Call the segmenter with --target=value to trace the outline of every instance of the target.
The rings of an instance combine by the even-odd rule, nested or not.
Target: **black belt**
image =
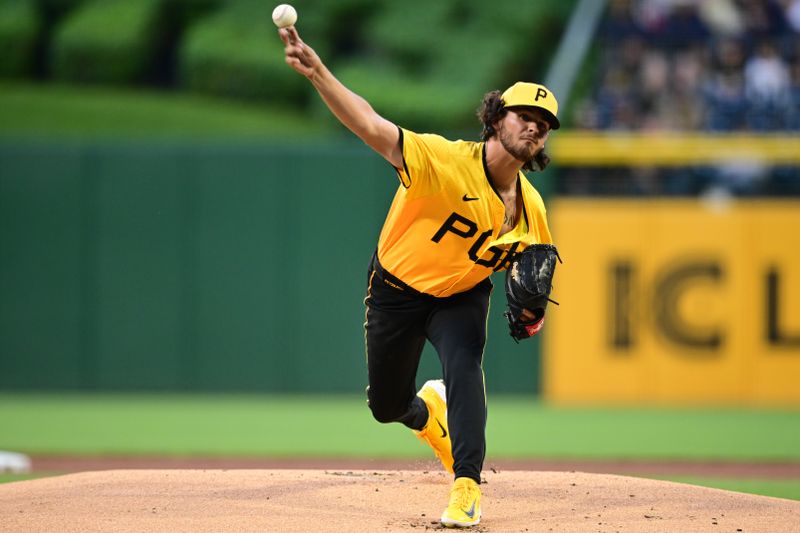
[[[370,264],[370,267],[384,283],[398,290],[423,297],[436,299],[441,298],[416,290],[386,270],[380,263],[378,259],[376,250],[373,254]],[[489,276],[467,291],[470,291],[482,285],[488,285],[490,292],[492,287],[492,283]]]
[[[421,296],[433,297],[433,296],[419,291],[413,288],[383,268],[378,259],[377,252],[376,250],[373,254],[370,265],[372,271],[374,271],[381,280],[388,285],[398,290]]]

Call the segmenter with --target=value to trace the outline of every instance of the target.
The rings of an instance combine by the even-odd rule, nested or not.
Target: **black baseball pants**
[[[426,339],[435,347],[441,363],[446,390],[448,413],[447,417],[453,452],[455,477],[469,477],[479,483],[485,454],[485,431],[487,415],[482,360],[486,337],[486,322],[492,285],[488,278],[468,291],[444,298],[437,298],[414,290],[382,268],[374,254],[369,269],[365,331],[369,385],[367,389],[368,403],[375,419],[383,423],[399,422],[414,430],[422,429],[427,421],[428,411],[423,401],[417,396],[416,374]]]

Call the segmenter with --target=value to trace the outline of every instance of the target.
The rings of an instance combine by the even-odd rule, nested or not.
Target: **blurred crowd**
[[[596,49],[597,75],[590,95],[576,108],[574,127],[596,130],[653,132],[791,132],[800,135],[800,0],[612,0],[599,31],[599,45]],[[748,165],[723,163],[709,168],[605,169],[604,179],[600,180],[588,169],[566,171],[561,180],[561,192],[569,194],[667,194],[800,195],[800,174],[796,167],[768,167],[754,162]]]

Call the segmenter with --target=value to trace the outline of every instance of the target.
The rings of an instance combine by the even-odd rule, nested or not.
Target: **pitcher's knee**
[[[389,423],[397,421],[397,416],[391,413],[375,410],[377,409],[372,409],[371,411],[374,419],[380,423]]]
[[[367,391],[367,404],[375,420],[381,423],[388,423],[400,421],[408,414],[408,405],[404,405],[394,402],[388,402],[375,398],[368,386]]]
[[[397,422],[404,418],[408,413],[408,406],[394,405],[389,405],[376,401],[370,398],[367,402],[373,418],[382,424],[387,424],[391,422]]]
[[[407,413],[407,408],[395,407],[377,404],[371,401],[368,401],[368,405],[375,420],[381,423],[387,423],[396,422],[403,418]]]

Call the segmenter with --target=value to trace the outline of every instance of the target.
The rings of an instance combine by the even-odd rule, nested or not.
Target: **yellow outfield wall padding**
[[[712,165],[735,161],[761,162],[772,165],[800,164],[800,135],[794,134],[746,135],[739,133],[721,134],[671,133],[638,134],[568,131],[555,133],[548,143],[548,149],[554,161],[563,166],[671,166]]]
[[[559,199],[551,202],[550,213],[554,239],[564,263],[557,269],[552,297],[562,305],[549,307],[544,339],[543,392],[547,400],[562,403],[693,404],[800,405],[800,201],[752,201],[713,205],[697,200],[636,200]]]

